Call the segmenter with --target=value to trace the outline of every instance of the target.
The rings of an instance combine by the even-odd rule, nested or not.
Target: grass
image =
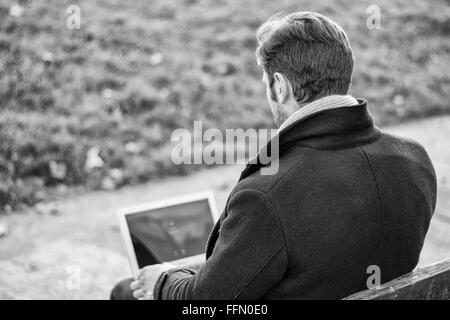
[[[170,134],[176,128],[192,128],[194,120],[203,120],[205,127],[230,128],[273,127],[270,111],[266,104],[264,87],[260,81],[261,73],[254,60],[255,30],[264,20],[277,11],[317,11],[329,16],[342,25],[351,39],[356,61],[354,77],[351,94],[369,99],[371,111],[378,124],[390,124],[449,112],[450,70],[449,62],[450,6],[443,0],[430,2],[417,0],[341,1],[330,2],[323,0],[262,2],[256,0],[242,1],[234,0],[134,1],[130,3],[117,0],[81,0],[76,3],[81,9],[81,29],[75,30],[66,29],[67,9],[74,1],[52,0],[19,1],[25,12],[19,17],[9,16],[9,9],[16,1],[4,0],[0,5],[0,205],[0,211],[9,211],[63,194],[75,186],[90,189],[113,189],[125,185],[140,183],[169,174],[184,174],[196,167],[174,166],[170,160]],[[371,30],[366,27],[368,5],[379,5],[381,12],[381,29]],[[89,155],[97,153],[104,163],[96,168],[86,167]]]

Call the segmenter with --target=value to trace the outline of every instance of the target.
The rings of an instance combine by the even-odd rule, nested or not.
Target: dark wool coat
[[[176,269],[163,274],[159,279],[154,291],[155,298],[164,299],[338,299],[367,288],[368,267],[374,265],[380,267],[382,283],[411,271],[416,266],[436,203],[436,178],[432,163],[423,147],[416,142],[380,132],[374,125],[365,100],[359,99],[359,105],[321,112],[291,126],[280,134],[279,171],[273,175],[261,175],[260,164],[248,165],[230,196],[220,220],[212,231],[207,247],[207,260],[200,270]]]

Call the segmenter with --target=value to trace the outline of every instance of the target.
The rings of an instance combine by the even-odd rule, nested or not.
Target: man
[[[368,270],[379,269],[382,283],[413,270],[417,264],[436,201],[436,178],[432,164],[426,152],[418,143],[383,133],[375,127],[367,108],[367,101],[348,95],[354,63],[352,51],[346,34],[337,24],[318,13],[300,12],[287,15],[277,15],[268,20],[258,31],[257,58],[264,71],[263,80],[267,88],[267,97],[279,130],[279,160],[279,171],[273,175],[261,175],[262,162],[248,164],[230,195],[220,220],[212,231],[207,247],[207,260],[199,270],[175,269],[166,265],[157,265],[144,268],[139,278],[131,284],[132,294],[139,299],[288,299],[338,299],[367,288]],[[132,295],[121,292],[120,286],[113,291],[113,299]]]

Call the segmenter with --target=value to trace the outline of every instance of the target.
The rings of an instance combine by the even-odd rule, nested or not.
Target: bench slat
[[[370,289],[356,293],[343,300],[450,300],[450,259],[417,269],[403,276],[381,285],[380,288]]]

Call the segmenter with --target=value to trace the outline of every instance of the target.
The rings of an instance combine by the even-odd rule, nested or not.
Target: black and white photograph
[[[110,300],[146,300],[157,309],[164,305],[159,300],[182,300],[164,309],[176,319],[258,317],[275,318],[291,300],[450,300],[450,2],[446,0],[276,0],[132,0],[0,0],[0,300]]]

